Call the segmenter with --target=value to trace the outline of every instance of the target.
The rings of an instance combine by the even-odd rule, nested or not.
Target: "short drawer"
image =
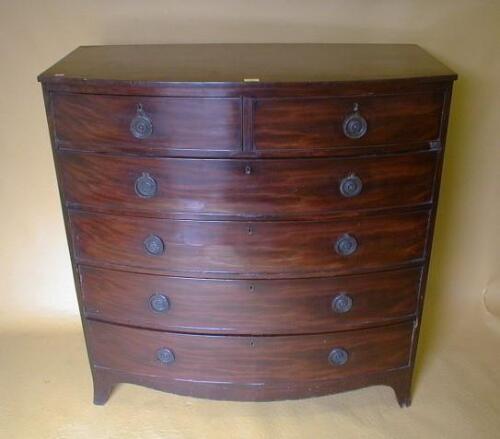
[[[114,96],[74,94],[54,94],[52,103],[56,142],[61,147],[70,149],[93,150],[108,149],[125,151],[139,148],[146,151],[165,150],[182,150],[237,151],[241,149],[241,100],[237,98],[187,98]]]
[[[252,218],[309,216],[333,213],[340,210],[381,208],[424,204],[432,201],[433,184],[436,165],[436,151],[429,151],[408,154],[342,159],[308,159],[246,160],[159,158],[132,157],[85,153],[60,153],[58,158],[61,164],[63,188],[66,202],[71,207],[123,209],[153,214],[216,215]]]
[[[423,258],[429,215],[428,211],[327,222],[276,221],[272,222],[204,221],[166,220],[89,213],[70,211],[70,218],[77,261],[161,270],[169,274],[192,275],[237,275],[257,277],[264,275],[285,277],[316,273],[341,274],[356,271],[375,269],[417,261]]]
[[[408,365],[413,327],[413,321],[380,328],[330,334],[263,337],[223,336],[209,336],[173,333],[137,329],[100,322],[88,321],[88,332],[94,365],[140,375],[155,376],[168,380],[190,381],[203,383],[266,384],[309,382],[321,382],[363,374],[400,368]]]
[[[254,102],[254,121],[253,125],[254,147],[258,150],[298,150],[334,148],[340,146],[373,146],[403,143],[412,143],[432,141],[439,137],[444,98],[441,92],[349,98],[279,98],[259,99]]]
[[[182,332],[241,334],[293,334],[329,332],[383,323],[412,316],[416,313],[421,271],[418,267],[377,273],[329,278],[262,280],[225,280],[184,278],[142,274],[79,266],[85,317],[127,325]]]

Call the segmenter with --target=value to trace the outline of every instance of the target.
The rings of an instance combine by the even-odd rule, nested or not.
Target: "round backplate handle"
[[[353,107],[353,112],[349,114],[344,118],[343,125],[343,131],[345,136],[351,139],[358,139],[362,137],[366,134],[368,127],[367,121],[361,114],[359,111],[359,106],[356,102]]]
[[[152,234],[151,233],[144,241],[144,247],[147,253],[154,256],[158,256],[164,253],[165,249],[165,245],[163,241],[159,236]]]
[[[335,250],[339,255],[343,256],[347,256],[351,255],[356,252],[358,246],[358,242],[354,236],[347,234],[345,234],[338,238],[335,244]]]
[[[135,191],[138,196],[142,198],[150,198],[156,195],[158,187],[157,181],[147,172],[143,172],[135,181]]]
[[[362,180],[355,174],[351,174],[341,180],[340,186],[339,188],[342,195],[347,198],[354,197],[360,194],[362,190],[363,186]]]
[[[348,312],[352,309],[353,301],[351,297],[345,293],[339,293],[332,301],[332,307],[333,311],[340,314]]]
[[[155,312],[159,313],[163,313],[169,310],[170,306],[169,298],[165,295],[160,293],[155,293],[149,298],[149,302],[151,309]]]
[[[138,139],[144,139],[150,137],[153,131],[153,126],[152,119],[145,113],[143,109],[142,104],[138,104],[137,109],[136,116],[131,120],[130,125],[130,131],[133,136]]]
[[[332,366],[341,366],[346,364],[349,359],[349,353],[343,348],[338,347],[340,348],[334,348],[330,353],[328,357],[328,360]]]
[[[156,355],[157,360],[161,363],[167,365],[172,364],[175,360],[175,355],[173,351],[170,349],[165,347],[157,350]]]

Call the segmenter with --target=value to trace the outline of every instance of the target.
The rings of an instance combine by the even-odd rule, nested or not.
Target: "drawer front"
[[[436,151],[400,155],[342,159],[247,160],[151,158],[116,156],[82,153],[59,153],[65,198],[68,205],[80,207],[125,209],[138,212],[164,214],[208,214],[250,218],[283,217],[317,214],[325,214],[348,209],[364,209],[423,204],[431,201],[436,162]]]
[[[442,111],[444,98],[442,93],[421,93],[404,95],[345,98],[297,98],[281,99],[277,98],[256,100],[254,104],[254,145],[257,150],[317,149],[332,148],[339,146],[360,146],[433,141],[439,137]]]
[[[89,321],[88,328],[94,365],[142,375],[156,376],[172,380],[245,384],[258,384],[288,382],[320,382],[362,374],[400,368],[408,365],[413,323],[409,322],[381,328],[331,334],[292,336],[258,337],[226,336],[210,336],[169,333],[124,327],[106,323]],[[332,350],[336,350],[335,355],[331,356]]]
[[[55,127],[55,136],[60,146],[71,149],[87,149],[96,150],[113,148],[117,150],[126,150],[138,147],[148,150],[191,150],[232,151],[241,149],[241,100],[237,98],[186,98],[140,97],[66,94],[55,94],[53,98],[53,111]]]
[[[412,316],[416,311],[421,269],[417,267],[385,272],[332,278],[280,280],[227,280],[180,278],[133,273],[79,266],[84,307],[86,317],[128,325],[181,332],[244,334],[274,334],[328,332],[387,322]]]
[[[316,273],[339,274],[363,270],[376,269],[415,261],[424,258],[424,247],[429,215],[427,211],[387,216],[358,218],[354,220],[329,222],[261,222],[183,221],[150,219],[87,213],[72,211],[70,215],[77,261],[156,269],[172,274],[196,275],[249,275],[255,277],[266,275],[285,277]]]

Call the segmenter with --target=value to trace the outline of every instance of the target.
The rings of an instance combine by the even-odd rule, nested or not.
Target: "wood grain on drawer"
[[[264,384],[268,382],[314,382],[331,380],[408,366],[413,328],[413,321],[380,328],[330,334],[262,337],[228,336],[208,336],[162,332],[132,328],[94,321],[88,321],[88,329],[95,366],[125,371],[134,374],[163,377],[163,379],[226,383]],[[329,357],[332,351],[341,348],[347,353],[347,361],[342,365],[330,364]],[[158,358],[159,350],[170,350],[169,363],[162,363]]]
[[[88,213],[72,211],[70,217],[77,261],[84,263],[111,264],[157,270],[172,274],[191,275],[248,275],[255,277],[265,275],[286,277],[325,273],[333,275],[366,270],[371,270],[418,261],[423,258],[429,215],[428,211],[327,222],[279,222],[197,221],[165,220]],[[336,246],[341,243],[354,250],[356,240],[358,249],[348,256],[338,254]]]
[[[277,98],[256,100],[254,104],[254,121],[253,125],[254,145],[257,150],[281,150],[333,148],[337,146],[361,146],[433,141],[439,137],[442,112],[444,102],[442,93],[422,93],[418,94],[348,98]],[[344,132],[343,125],[345,118],[355,112],[356,103],[360,115],[367,121],[366,134],[359,138],[348,138]]]
[[[368,209],[425,204],[431,202],[436,162],[436,151],[407,154],[343,159],[307,159],[247,160],[156,158],[117,156],[83,153],[59,153],[66,204],[75,207],[126,210],[157,215],[204,215],[214,215],[253,218],[305,216],[327,214],[343,210]],[[359,194],[345,193],[346,186],[354,178],[359,186]],[[145,179],[155,186],[146,188],[151,192],[141,194],[139,184]]]
[[[408,318],[416,313],[421,271],[420,267],[416,267],[377,273],[329,278],[319,278],[284,280],[225,280],[182,278],[143,274],[80,266],[81,289],[86,317],[128,325],[181,332],[243,334],[291,334],[328,332],[390,322],[391,320]]]
[[[166,150],[199,150],[232,151],[241,149],[241,100],[237,98],[180,98],[115,96],[72,94],[56,94],[53,98],[53,113],[55,128],[55,135],[58,145],[70,149],[95,150],[106,149],[125,150],[140,146],[144,151]],[[149,119],[150,127],[143,128],[148,135],[142,138],[134,137],[132,124],[136,117],[145,117]]]

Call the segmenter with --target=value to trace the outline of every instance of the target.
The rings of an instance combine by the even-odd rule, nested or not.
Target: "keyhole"
[[[249,225],[247,230],[249,235],[252,235],[253,233],[253,229],[251,225]]]

